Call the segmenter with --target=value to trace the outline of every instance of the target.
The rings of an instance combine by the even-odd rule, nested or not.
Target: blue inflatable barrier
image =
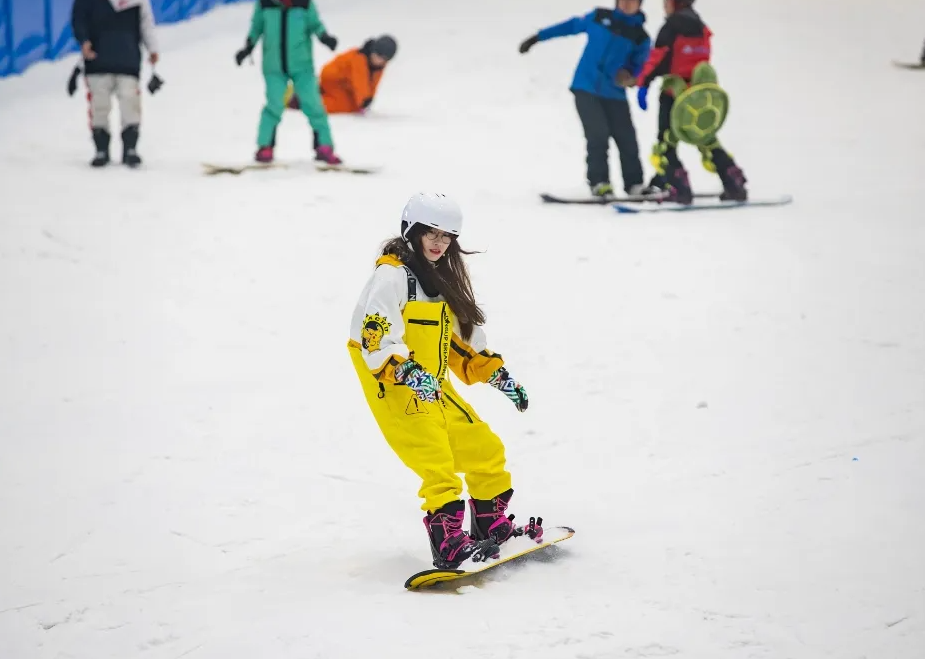
[[[55,60],[79,49],[73,37],[70,22],[73,0],[0,0],[0,78],[23,73],[30,65],[42,60]],[[217,5],[228,4],[252,0],[151,0],[156,23],[161,24],[181,22],[208,12]]]

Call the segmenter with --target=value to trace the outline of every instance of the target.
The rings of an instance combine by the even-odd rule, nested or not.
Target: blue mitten
[[[436,402],[442,395],[439,382],[436,377],[426,371],[420,364],[413,360],[407,360],[395,368],[395,375],[397,383],[405,385],[412,389],[420,400],[424,402]]]
[[[640,87],[637,93],[637,98],[640,109],[646,111],[648,107],[647,103],[647,99],[648,87],[644,86],[645,87]]]
[[[507,396],[515,405],[518,411],[522,412],[526,410],[528,405],[528,400],[526,392],[520,383],[512,379],[505,368],[501,367],[492,374],[487,383],[496,388]]]

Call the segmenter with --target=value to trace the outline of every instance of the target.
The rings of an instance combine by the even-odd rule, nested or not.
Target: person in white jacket
[[[498,556],[498,545],[515,536],[526,534],[540,542],[542,528],[514,526],[512,516],[505,516],[513,491],[502,441],[455,390],[447,375],[451,370],[464,384],[487,383],[505,393],[521,413],[528,407],[525,389],[507,373],[502,356],[488,349],[482,326],[486,318],[476,303],[468,273],[458,240],[463,216],[456,202],[442,194],[422,193],[411,196],[403,211],[400,236],[386,243],[371,277],[361,293],[351,320],[348,348],[368,404],[387,442],[405,464],[423,480],[419,491],[435,567],[449,570],[469,558],[478,561]],[[467,506],[460,498],[463,485],[457,473],[464,474],[469,496],[470,532],[462,530]]]

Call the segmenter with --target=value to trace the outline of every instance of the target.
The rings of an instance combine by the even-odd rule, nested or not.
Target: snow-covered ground
[[[590,659],[673,656],[695,659],[920,659],[925,656],[925,239],[921,206],[925,73],[895,70],[888,62],[917,56],[925,7],[913,0],[878,5],[802,0],[705,0],[697,4],[716,33],[716,66],[734,97],[723,139],[746,170],[753,194],[792,193],[789,208],[620,217],[607,208],[543,207],[537,193],[583,189],[584,145],[567,86],[584,37],[542,43],[524,57],[516,46],[536,29],[590,8],[577,0],[326,2],[323,17],[344,48],[386,31],[397,35],[400,48],[369,117],[332,117],[337,149],[351,162],[385,166],[371,178],[288,169],[209,179],[200,175],[201,161],[248,161],[264,92],[258,66],[234,66],[251,8],[228,6],[184,25],[161,28],[163,91],[144,98],[143,171],[93,170],[84,98],[64,95],[73,57],[0,82],[0,653],[2,659],[292,659],[371,656]],[[531,395],[526,415],[489,387],[465,388],[466,396],[505,439],[516,488],[514,511],[578,529],[552,560],[494,572],[462,591],[407,593],[402,581],[430,563],[414,478],[386,447],[362,398],[345,348],[350,313],[382,241],[395,233],[406,197],[424,188],[456,195],[466,214],[464,246],[485,251],[469,259],[492,343]],[[279,132],[278,158],[307,159],[312,142],[303,115],[289,112]],[[657,115],[633,106],[643,151],[650,149]],[[697,188],[718,186],[688,149],[682,152]],[[662,19],[659,3],[649,0],[649,29],[654,36]]]

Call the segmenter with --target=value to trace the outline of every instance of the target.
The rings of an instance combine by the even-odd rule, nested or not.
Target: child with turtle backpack
[[[284,97],[290,79],[302,102],[302,109],[317,137],[316,158],[332,165],[341,164],[341,159],[334,153],[333,142],[327,114],[321,99],[314,68],[312,36],[316,37],[332,51],[336,49],[337,39],[328,34],[312,0],[255,0],[250,30],[245,45],[235,56],[238,66],[251,54],[258,40],[263,39],[262,66],[266,87],[266,104],[262,111],[258,131],[256,161],[266,163],[272,161],[276,130],[284,111]]]
[[[505,394],[522,413],[529,403],[524,388],[507,373],[502,356],[489,350],[481,326],[486,318],[476,303],[468,273],[458,239],[463,225],[460,206],[443,194],[423,193],[413,195],[404,207],[399,236],[386,243],[354,310],[350,326],[349,352],[368,404],[384,437],[401,461],[421,478],[419,494],[435,568],[452,569],[468,558],[478,562],[499,555],[499,544],[524,533],[538,542],[543,538],[541,526],[515,527],[512,516],[504,516],[513,493],[502,441],[455,390],[447,375],[450,370],[465,384],[487,383]],[[463,484],[456,473],[464,473],[469,498],[470,531],[462,530],[467,506],[460,498]]]
[[[746,178],[731,156],[718,142],[715,135],[725,119],[729,98],[716,83],[716,73],[710,64],[712,32],[693,8],[694,0],[664,0],[666,19],[648,59],[637,78],[624,81],[627,86],[639,85],[638,100],[641,110],[647,110],[647,95],[649,86],[657,76],[666,76],[659,99],[658,141],[654,147],[652,161],[657,173],[650,182],[650,186],[669,190],[668,199],[684,204],[692,203],[693,196],[687,172],[677,156],[677,145],[682,141],[696,145],[700,151],[704,168],[719,175],[724,189],[720,199],[743,201],[747,199]]]
[[[624,189],[628,194],[642,194],[645,190],[637,136],[624,87],[617,82],[617,78],[632,77],[639,73],[649,53],[651,41],[644,27],[645,15],[640,10],[641,0],[617,0],[615,9],[600,8],[541,30],[521,43],[519,53],[525,54],[538,42],[583,33],[587,35],[587,42],[577,66],[570,86],[586,141],[586,176],[592,195],[599,197],[613,196],[613,187],[610,182],[608,159],[609,139],[614,139],[619,153]]]

